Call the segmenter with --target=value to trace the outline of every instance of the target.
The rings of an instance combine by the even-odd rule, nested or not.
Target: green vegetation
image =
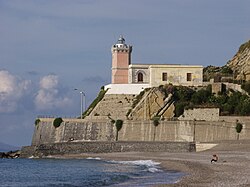
[[[233,70],[228,66],[226,65],[221,67],[215,66],[208,66],[203,69],[203,80],[205,81],[209,81],[210,79],[214,79],[215,82],[220,82],[222,80],[223,76],[224,78],[227,77],[229,78],[228,81],[231,82],[233,81]]]
[[[61,124],[63,121],[61,117],[57,118],[55,118],[53,122],[53,126],[56,128],[58,128]]]
[[[35,126],[37,126],[41,121],[39,118],[35,120]]]
[[[175,116],[177,117],[184,113],[184,109],[192,108],[192,104],[193,105],[190,101],[191,101],[192,96],[195,92],[194,90],[187,87],[181,86],[177,86],[179,87],[174,87],[173,95],[175,103]]]
[[[107,91],[108,90],[104,90],[104,86],[102,86],[100,91],[99,91],[98,95],[95,100],[91,103],[87,110],[81,115],[83,115],[83,119],[84,118],[90,114],[91,112],[95,107],[103,98],[105,94]]]
[[[220,70],[220,71],[222,74],[226,75],[230,74],[228,75],[233,74],[233,70],[228,66],[224,65],[226,66],[222,66]]]
[[[249,41],[241,45],[238,52],[241,53],[247,48],[250,49],[250,39]]]
[[[155,128],[154,127],[154,132],[153,141],[155,141],[156,131],[156,127],[160,124],[159,119],[160,121],[160,116],[155,116],[151,119],[153,120],[153,124]]]
[[[178,117],[184,113],[184,109],[192,109],[196,107],[203,108],[220,108],[221,115],[238,115],[245,116],[250,115],[250,98],[249,96],[236,91],[230,89],[228,90],[224,89],[220,94],[216,95],[212,93],[212,86],[208,85],[207,87],[196,89],[188,87],[182,86],[174,86],[170,84],[164,85],[159,86],[159,90],[164,94],[166,99],[169,93],[173,94],[173,98],[175,107],[175,117]],[[250,94],[250,81],[243,84],[242,87],[244,89]],[[138,103],[145,93],[143,90],[137,97],[136,101],[134,105]],[[131,113],[131,109],[127,113],[127,117]]]
[[[247,92],[249,95],[250,93],[250,81],[246,81],[248,82],[244,82],[241,86],[241,88]]]
[[[205,88],[199,89],[200,90],[195,90],[191,88],[182,86],[175,86],[170,90],[172,90],[175,107],[175,116],[177,117],[183,114],[184,109],[191,109],[195,107],[201,107],[205,108],[210,107],[216,107],[220,108],[221,114],[224,115],[250,115],[250,97],[242,93],[231,90],[225,90],[217,95],[213,94],[212,91],[211,84]],[[250,89],[250,82],[243,87],[247,90]],[[160,88],[165,90],[169,86],[165,86]],[[168,93],[166,90],[162,92]]]
[[[156,128],[158,126],[160,122],[159,123],[160,117],[161,116],[156,116],[152,119],[153,121],[153,123]]]
[[[167,84],[165,85],[161,85],[158,87],[160,91],[164,94],[164,99],[167,98],[170,93],[173,94],[174,90],[175,87],[171,84]]]
[[[239,140],[239,134],[241,133],[243,126],[242,124],[237,121],[236,126],[235,128],[237,133],[238,133],[237,136],[237,140]]]
[[[116,134],[116,141],[118,141],[118,133],[121,129],[123,125],[123,120],[118,119],[118,120],[115,121],[116,131],[117,129]]]

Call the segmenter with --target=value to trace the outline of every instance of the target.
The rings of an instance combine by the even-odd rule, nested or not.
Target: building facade
[[[199,65],[189,65],[167,64],[131,64],[131,58],[132,46],[130,46],[125,43],[125,39],[121,36],[118,40],[117,44],[113,45],[111,49],[112,53],[112,84],[146,84],[150,87],[155,87],[160,85],[169,84],[187,86],[202,86],[203,78],[203,66]]]

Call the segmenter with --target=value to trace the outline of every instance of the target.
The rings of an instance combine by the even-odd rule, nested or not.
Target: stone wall
[[[235,128],[236,124],[236,118],[228,121],[215,121],[211,122],[201,121],[160,121],[160,124],[156,127],[154,126],[152,121],[129,121],[131,120],[124,121],[123,127],[119,132],[118,137],[119,141],[160,141],[190,142],[194,141],[203,142],[208,142],[222,140],[236,140],[237,136]],[[102,121],[90,121],[78,119],[63,119],[64,121],[59,128],[55,128],[53,125],[53,119],[40,119],[41,121],[35,128],[32,141],[32,145],[49,144],[53,143],[74,142],[99,141],[115,141],[116,131],[115,125],[110,122],[110,120]],[[250,121],[246,120],[242,121],[241,117],[238,117],[237,120],[243,124],[243,128],[240,134],[240,139],[249,139],[250,135]]]
[[[182,120],[189,120],[206,121],[219,121],[219,108],[196,108],[192,109],[184,110],[184,113],[177,119]]]
[[[85,153],[98,153],[121,152],[159,152],[192,152],[196,150],[194,143],[184,142],[70,142],[66,143],[44,144],[37,146],[29,146],[23,147],[21,153],[21,157],[31,157],[29,156],[42,157],[52,155],[74,154]]]
[[[222,93],[226,91],[226,85],[222,83],[213,83],[212,85],[211,83],[212,89],[212,93],[215,93],[217,95],[220,93]]]
[[[99,121],[101,120],[90,121],[82,119],[64,119],[61,125],[57,129],[53,125],[53,120],[55,119],[49,118],[40,118],[40,122],[35,128],[32,140],[32,145],[35,145],[51,143],[65,142],[74,141],[91,141],[95,140],[104,141],[109,141],[114,140],[115,136],[115,129],[114,124],[111,123],[110,120],[106,120]]]
[[[246,91],[242,89],[240,84],[228,83],[222,83],[225,84],[227,89],[234,89],[232,90],[238,91],[244,94],[248,94],[247,93]]]

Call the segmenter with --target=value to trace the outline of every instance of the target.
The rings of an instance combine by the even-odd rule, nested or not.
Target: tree
[[[54,127],[57,128],[60,126],[63,121],[61,117],[57,118],[55,118],[53,122]]]
[[[211,91],[208,89],[204,90],[206,89],[202,89],[196,92],[192,95],[191,102],[193,102],[193,103],[198,105],[203,104],[208,102],[211,96]]]
[[[36,119],[35,122],[36,127],[41,121],[40,119]]]
[[[238,132],[237,136],[237,140],[239,140],[239,134],[241,133],[243,126],[241,123],[237,122],[236,125],[236,127],[235,127],[237,134]]]
[[[153,120],[153,124],[155,128],[154,129],[154,134],[153,141],[155,141],[156,131],[156,127],[161,123],[159,121],[160,117],[159,116],[155,116],[152,120]]]
[[[118,121],[117,119],[115,123],[116,127],[116,131],[117,129],[116,134],[116,141],[118,141],[118,133],[121,129],[123,125],[123,120],[118,119]]]
[[[245,90],[249,95],[250,93],[250,81],[248,81],[246,82],[241,85],[241,88]]]

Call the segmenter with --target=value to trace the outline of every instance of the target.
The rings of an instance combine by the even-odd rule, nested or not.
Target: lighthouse
[[[129,66],[131,63],[131,58],[132,46],[127,45],[123,36],[120,36],[116,44],[113,45],[111,49],[112,55],[112,84],[128,84],[128,72]]]

